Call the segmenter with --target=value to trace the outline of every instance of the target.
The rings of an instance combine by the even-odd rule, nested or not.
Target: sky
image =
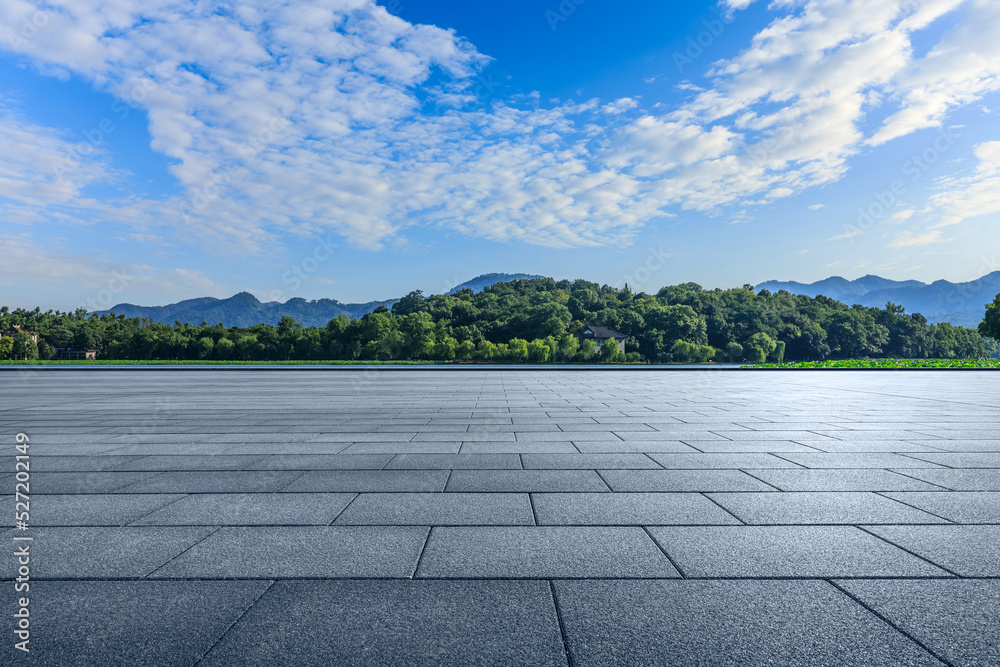
[[[265,301],[328,298],[354,303],[398,297],[414,289],[437,294],[484,272],[523,272],[656,291],[663,285],[691,282],[723,288],[774,279],[812,282],[835,274],[853,279],[871,273],[894,279],[969,281],[1000,268],[1000,4],[992,0],[773,0],[665,3],[660,0],[379,0],[184,2],[169,0],[5,0],[0,9],[0,305],[95,311],[123,302],[148,305],[248,291]]]

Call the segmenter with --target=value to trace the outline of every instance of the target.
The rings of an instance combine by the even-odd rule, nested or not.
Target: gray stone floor
[[[0,413],[6,462],[0,471],[9,541],[0,565],[5,614],[3,664],[86,665],[1000,665],[1000,372],[840,372],[404,370],[76,370],[0,371]],[[13,651],[13,536],[31,536],[31,655]],[[30,530],[13,530],[14,433],[30,434]]]

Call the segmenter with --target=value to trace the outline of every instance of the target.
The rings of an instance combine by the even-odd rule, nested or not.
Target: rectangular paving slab
[[[224,493],[220,494],[192,494],[134,521],[134,525],[203,525],[226,526],[259,525],[329,525],[356,496],[351,493],[310,493],[306,494],[288,493]]]
[[[847,468],[849,469],[797,469],[775,470],[751,470],[751,475],[783,491],[926,491],[941,490],[941,488],[906,475],[885,470]]]
[[[645,578],[675,577],[679,575],[670,562],[641,528],[617,527],[447,527],[433,529],[415,576],[430,578],[569,578],[594,577]]]
[[[960,576],[981,577],[1000,577],[1000,525],[955,525],[929,526],[871,526],[867,530]]]
[[[655,527],[648,530],[686,577],[785,577],[808,578],[852,577],[934,577],[949,576],[947,572],[855,527],[837,526],[748,526],[744,527]]]
[[[798,667],[904,667],[939,667],[944,664],[898,631],[826,582],[794,581],[558,581],[553,584],[572,665],[576,667],[690,665],[733,667],[791,665]]]
[[[429,529],[416,527],[290,526],[286,527],[225,527],[151,574],[151,578],[235,579],[318,578],[402,578],[412,576],[415,569]],[[137,530],[171,530],[146,528]]]
[[[740,523],[736,518],[703,495],[695,493],[621,493],[599,494],[561,493],[537,493],[531,495],[539,525],[731,525]]]
[[[374,494],[361,494],[336,521],[336,525],[415,525],[424,526],[467,525],[535,525],[528,494],[504,493],[378,493]]]
[[[270,581],[44,581],[30,583],[30,655],[14,650],[12,641],[5,642],[0,654],[0,662],[9,665],[155,665],[165,667],[188,667],[197,663],[268,588]]]
[[[964,524],[1000,524],[1000,492],[902,492],[900,493],[887,493],[883,495],[954,522]]]
[[[281,490],[287,492],[402,492],[406,491],[419,492],[443,491],[449,475],[447,470],[346,470],[340,471],[330,470],[328,471],[309,471],[299,477]]]
[[[790,524],[920,524],[947,523],[947,520],[874,493],[862,492],[849,493],[837,492],[798,492],[794,493],[729,493],[709,494],[714,501],[749,525]]]
[[[149,574],[209,535],[216,529],[201,527],[43,527],[30,529],[31,579],[88,579],[141,578]],[[0,562],[0,578],[12,580],[15,570],[15,559],[11,557]],[[7,531],[8,543],[14,535],[24,536],[22,531]]]
[[[454,470],[445,489],[450,492],[557,492],[562,491],[585,492],[606,492],[610,490],[594,470]]]
[[[566,667],[566,656],[549,585],[539,581],[423,581],[277,581],[200,664],[205,667],[236,665],[269,667],[280,663],[300,667],[373,667],[377,665],[404,665],[408,667],[448,667],[528,665],[540,667]]]
[[[614,492],[699,492],[722,491],[775,491],[775,488],[739,470],[602,470],[600,474]]]
[[[834,583],[952,665],[984,667],[1000,664],[1000,585],[1000,580],[839,580]]]

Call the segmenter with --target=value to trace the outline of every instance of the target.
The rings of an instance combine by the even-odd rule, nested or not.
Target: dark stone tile
[[[515,453],[509,454],[398,454],[384,467],[388,469],[411,469],[415,470],[426,469],[521,469],[521,462],[519,456]]]
[[[156,665],[160,667],[187,667],[196,663],[227,631],[267,588],[269,582],[251,581],[234,582],[182,581],[45,581],[30,583],[30,655],[15,650],[5,641],[4,652],[10,659],[3,664],[50,665]]]
[[[448,471],[440,470],[383,470],[379,471],[361,470],[346,470],[342,471],[309,471],[282,490],[286,492],[438,492],[443,490],[449,475]]]
[[[571,659],[575,667],[690,665],[725,667],[792,665],[799,667],[875,667],[938,666],[942,665],[909,639],[825,582],[809,581],[556,581],[554,587]]]
[[[220,494],[193,494],[135,521],[134,525],[203,525],[226,526],[255,525],[329,525],[356,495],[349,493],[310,493],[306,494],[286,493],[224,493]]]
[[[884,495],[955,522],[965,524],[1000,524],[1000,492],[902,492],[900,493],[888,493]]]
[[[183,498],[183,494],[78,494],[74,495],[49,495],[41,496],[31,502],[30,520],[31,526],[124,526],[163,506]],[[8,526],[14,526],[14,517],[12,512],[8,518]]]
[[[1000,468],[1000,452],[988,452],[958,453],[950,452],[948,453],[926,453],[912,454],[915,458],[953,468]]]
[[[727,493],[711,494],[711,498],[748,524],[756,525],[779,524],[856,524],[945,523],[945,520],[874,493],[862,492],[793,492],[789,493]]]
[[[964,667],[988,667],[1000,664],[1000,592],[1000,581],[940,580],[843,580],[836,583],[895,625],[908,633],[951,664]]]
[[[566,657],[549,587],[545,582],[519,581],[327,581],[319,582],[277,582],[200,664],[206,667],[226,665],[265,666],[284,664],[305,667],[373,667],[377,665],[404,665],[408,667],[447,667],[529,665],[541,667],[565,667]]]
[[[774,488],[741,471],[734,470],[602,470],[601,475],[614,492],[698,492],[721,491],[774,491]]]
[[[286,527],[223,527],[211,536],[152,574],[150,578],[187,578],[210,579],[248,578],[403,578],[412,576],[427,535],[428,528],[406,527],[335,527],[292,526]]]
[[[694,493],[617,493],[605,494],[557,493],[539,493],[532,496],[539,525],[738,525],[739,521],[702,495]]]
[[[885,470],[873,469],[845,468],[843,469],[799,469],[777,470],[755,470],[751,472],[753,476],[784,491],[923,491],[940,490],[940,488],[905,475]]]
[[[904,473],[911,476],[947,489],[958,491],[1000,491],[1000,470],[992,469],[934,469],[932,470],[905,470]]]
[[[784,577],[807,578],[853,577],[928,577],[947,576],[946,572],[855,527],[837,526],[792,526],[788,527],[747,526],[743,527],[666,527],[649,529],[653,536],[687,577]]]
[[[31,494],[98,494],[115,492],[139,481],[150,479],[162,473],[150,472],[40,472],[31,474],[30,485]]]
[[[641,528],[553,527],[464,527],[460,528],[433,528],[416,576],[431,578],[550,578],[583,577],[654,578],[679,576],[669,561]]]
[[[523,454],[522,458],[525,469],[659,469],[659,465],[646,455],[638,453],[611,453],[581,454]]]
[[[748,452],[743,453],[651,453],[649,456],[663,467],[669,469],[767,469],[771,468],[784,469],[800,469],[798,465],[768,453]]]
[[[109,527],[44,527],[31,529],[31,577],[41,579],[77,578],[85,579],[140,578],[147,575],[211,533],[213,528]],[[11,579],[15,566],[15,559],[11,557],[0,562],[0,578]],[[23,533],[8,531],[7,538]]]
[[[132,459],[113,468],[117,471],[213,471],[230,470],[235,471],[249,469],[254,469],[254,464],[262,458],[260,455],[246,456],[212,455],[214,456],[196,455],[176,456],[155,455]]]
[[[121,491],[127,493],[261,493],[277,491],[288,485],[303,473],[296,471],[201,471],[165,472],[125,487]]]
[[[424,526],[447,525],[534,525],[532,510],[527,494],[489,493],[378,493],[374,494],[361,494],[337,520],[336,525],[419,525]]]
[[[280,455],[265,455],[247,469],[256,470],[299,470],[303,471],[314,470],[380,470],[394,457],[390,454],[360,454],[354,455],[332,454],[292,454]]]
[[[941,468],[938,465],[900,454],[880,452],[868,453],[833,453],[817,452],[815,453],[781,453],[780,457],[809,468],[895,468],[899,469],[910,468]]]
[[[873,526],[867,529],[885,539],[923,557],[960,576],[981,577],[1000,577],[1000,526],[990,525],[949,525],[929,526]]]
[[[511,493],[572,491],[579,492],[607,492],[608,488],[598,475],[592,470],[455,470],[448,481],[446,491],[451,492],[513,492]]]

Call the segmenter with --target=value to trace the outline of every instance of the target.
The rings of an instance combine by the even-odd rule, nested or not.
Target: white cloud
[[[19,26],[43,10],[46,22],[33,36],[0,35],[0,44],[31,58],[44,71],[73,73],[147,111],[152,148],[174,160],[171,172],[185,193],[175,198],[95,201],[86,197],[87,186],[116,177],[105,154],[94,153],[58,183],[44,169],[70,145],[58,132],[0,113],[0,144],[41,148],[0,165],[0,193],[19,220],[98,220],[119,224],[126,238],[148,243],[198,243],[224,253],[272,253],[284,238],[337,232],[362,247],[404,242],[409,226],[434,226],[494,240],[517,240],[556,247],[625,243],[637,229],[680,208],[707,211],[761,204],[842,178],[856,152],[944,119],[949,108],[971,102],[998,85],[1000,16],[987,0],[782,0],[770,6],[778,15],[738,56],[712,64],[706,85],[688,85],[692,98],[675,109],[642,110],[636,98],[521,108],[476,77],[488,59],[450,30],[404,22],[370,0],[295,0],[286,3],[155,0],[86,0],[44,9],[24,0],[0,4],[0,25]],[[939,17],[960,11],[965,19],[920,58],[914,56],[913,35]],[[865,137],[864,122],[885,107],[889,116],[873,136]],[[726,0],[723,9],[743,10],[751,0]],[[985,192],[976,195],[985,208],[992,206]]]
[[[809,210],[819,210],[826,207],[826,205],[824,204],[813,204],[808,206]]]

